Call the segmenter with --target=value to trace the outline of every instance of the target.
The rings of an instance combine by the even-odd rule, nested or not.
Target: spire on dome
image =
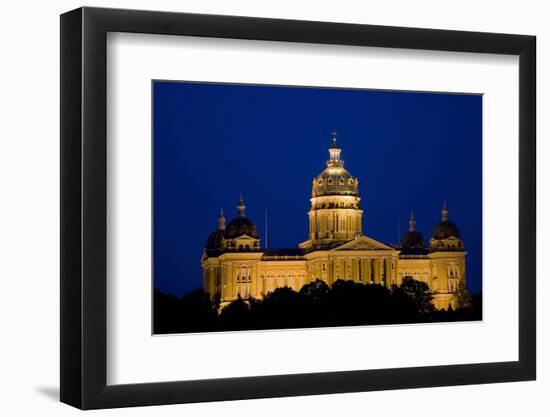
[[[443,207],[441,213],[441,221],[443,222],[448,221],[448,216],[449,212],[447,206],[446,200],[444,200],[443,205]]]
[[[241,217],[246,217],[245,214],[245,209],[246,207],[243,200],[243,195],[241,191],[240,195],[240,199],[236,207],[239,215]]]
[[[401,248],[402,254],[409,255],[422,254],[425,247],[424,239],[422,234],[416,230],[416,222],[413,210],[411,212],[409,222],[409,228],[403,237],[401,244]]]
[[[414,214],[411,210],[411,213],[409,223],[409,231],[412,232],[416,231],[416,223],[414,215]]]
[[[220,210],[220,213],[218,217],[218,229],[221,230],[225,230],[225,224],[226,220],[224,216],[223,209],[222,207]]]
[[[336,130],[334,129],[332,133],[332,141],[331,148],[339,148],[339,146],[337,144],[337,136],[338,134]]]
[[[341,151],[341,147],[337,143],[337,133],[335,129],[332,133],[332,142],[329,148],[329,152],[330,158],[327,162],[327,167],[342,167],[344,163],[340,158]]]

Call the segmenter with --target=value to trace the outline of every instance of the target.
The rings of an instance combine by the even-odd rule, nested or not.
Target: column
[[[380,284],[380,259],[378,258],[374,258],[374,283],[376,284]]]
[[[368,258],[368,262],[367,266],[368,270],[368,282],[371,283],[371,282],[374,283],[374,273],[373,262],[373,258]]]
[[[370,277],[368,273],[368,258],[362,258],[361,262],[362,274],[363,279],[363,283],[368,284],[370,283]]]
[[[353,258],[352,261],[352,279],[356,282],[360,281],[359,280],[359,262],[357,258]]]

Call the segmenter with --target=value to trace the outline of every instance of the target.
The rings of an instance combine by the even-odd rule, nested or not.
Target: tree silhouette
[[[180,321],[180,317],[181,313],[180,308],[180,300],[176,297],[163,293],[158,290],[154,290],[154,298],[153,331],[158,334],[167,333],[173,333],[181,331],[182,327]]]
[[[329,312],[329,304],[330,287],[323,281],[319,279],[316,279],[311,282],[303,286],[299,291],[300,301],[302,304],[302,311],[304,326],[311,327],[321,326],[330,321]]]
[[[217,316],[217,312],[209,294],[202,289],[197,289],[189,292],[180,298],[165,294],[157,290],[154,293],[154,312],[153,317],[154,329],[154,333],[201,332],[215,330]]]
[[[239,295],[237,299],[233,301],[223,308],[220,314],[220,318],[219,323],[222,330],[231,330],[248,329],[250,326],[251,319],[249,306]]]
[[[473,305],[471,296],[466,286],[465,282],[462,280],[458,283],[457,288],[456,296],[457,302],[457,309],[471,309]]]
[[[260,299],[243,299],[239,297],[221,308],[219,302],[219,293],[212,297],[202,289],[193,290],[180,298],[154,290],[154,333],[176,333],[260,329],[300,328],[376,324],[481,320],[482,293],[470,296],[465,286],[459,286],[457,294],[457,310],[449,309],[436,310],[432,303],[433,297],[427,284],[406,276],[399,287],[395,285],[390,289],[380,285],[359,283],[349,280],[338,280],[330,286],[321,280],[317,279],[303,286],[298,292],[288,287],[277,288]]]
[[[214,330],[217,317],[217,312],[210,296],[204,289],[199,288],[183,295],[181,299],[181,319],[188,332],[195,332]]]
[[[304,324],[303,306],[300,299],[300,295],[295,291],[288,287],[280,287],[267,294],[255,308],[255,312],[258,317],[256,321],[267,328],[277,328],[302,327]]]
[[[403,278],[401,285],[393,290],[396,294],[393,296],[398,298],[405,313],[409,313],[410,308],[410,315],[404,319],[415,318],[419,320],[428,320],[435,309],[432,302],[433,301],[433,297],[427,284],[421,281],[416,280],[409,276]]]
[[[300,289],[299,294],[306,299],[310,300],[314,303],[320,304],[326,302],[330,289],[329,285],[324,281],[319,279],[315,279],[309,283],[305,285]]]
[[[368,320],[366,313],[368,310],[364,307],[368,304],[366,286],[352,281],[344,280],[339,279],[333,283],[330,293],[329,301],[332,320],[332,325],[343,325],[366,324]]]

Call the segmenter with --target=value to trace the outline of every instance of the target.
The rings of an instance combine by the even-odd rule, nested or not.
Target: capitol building
[[[439,309],[456,306],[456,293],[459,282],[466,280],[465,261],[466,253],[457,226],[449,220],[449,212],[445,202],[441,211],[441,221],[434,227],[430,240],[426,245],[423,235],[416,230],[416,220],[411,212],[408,231],[404,234],[399,245],[392,245],[380,242],[363,234],[361,201],[358,179],[345,169],[339,146],[334,132],[326,168],[313,180],[312,189],[308,238],[296,248],[286,249],[263,248],[256,227],[252,220],[246,216],[245,206],[242,196],[237,205],[236,217],[227,224],[223,212],[219,215],[217,228],[209,236],[201,259],[204,287],[210,294],[219,296],[222,306],[238,298],[260,298],[277,288],[286,286],[298,291],[304,285],[316,279],[321,279],[329,285],[340,279],[366,284],[378,284],[387,287],[400,284],[405,276],[427,283],[433,295],[434,306]]]

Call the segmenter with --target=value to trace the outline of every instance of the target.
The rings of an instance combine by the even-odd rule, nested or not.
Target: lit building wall
[[[358,179],[350,174],[344,167],[344,161],[340,159],[341,151],[334,133],[326,168],[313,180],[311,202],[308,239],[300,244],[297,249],[261,249],[259,236],[253,222],[246,217],[242,194],[237,207],[237,216],[226,227],[223,210],[218,218],[218,228],[209,236],[202,259],[204,289],[214,296],[219,296],[222,306],[238,298],[260,298],[279,287],[289,287],[297,291],[315,279],[321,279],[329,285],[340,279],[366,284],[382,285],[389,288],[393,285],[400,285],[405,277],[411,277],[428,285],[434,297],[435,308],[456,308],[456,292],[460,282],[466,282],[465,258],[466,254],[458,229],[449,219],[449,213],[445,203],[441,212],[441,221],[437,224],[427,247],[422,236],[416,229],[416,221],[412,212],[409,222],[409,228],[400,245],[388,245],[363,235],[361,199],[359,194]]]

